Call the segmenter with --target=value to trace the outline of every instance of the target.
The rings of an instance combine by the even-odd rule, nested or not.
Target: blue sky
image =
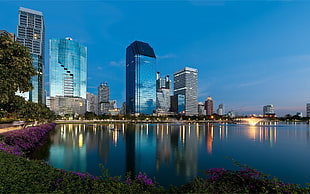
[[[16,1],[0,0],[0,28],[16,33],[19,7],[25,7],[43,12],[46,28],[46,47],[49,39],[70,37],[88,47],[88,92],[97,94],[97,88],[100,82],[108,82],[111,92],[111,99],[117,99],[119,107],[125,100],[125,48],[135,40],[147,42],[152,46],[157,56],[157,69],[163,76],[168,74],[172,76],[174,72],[186,66],[198,69],[199,73],[198,89],[199,101],[203,102],[209,95],[213,98],[216,110],[218,104],[224,103],[226,111],[232,110],[243,114],[256,113],[261,114],[263,105],[274,104],[277,115],[294,114],[301,111],[305,116],[305,107],[310,101],[310,2],[289,0],[284,1],[276,0],[247,1],[199,0],[149,1],[145,0],[103,1],[96,0],[84,1],[73,0],[51,1]],[[46,60],[46,69],[48,69],[48,54]]]

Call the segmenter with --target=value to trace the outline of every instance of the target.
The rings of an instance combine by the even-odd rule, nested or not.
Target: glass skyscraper
[[[198,110],[197,93],[198,70],[193,68],[186,67],[174,73],[174,95],[177,96],[184,95],[185,99],[184,98],[185,104],[185,109],[184,111],[185,115],[190,116],[197,115]],[[180,112],[180,110],[177,111]],[[178,102],[180,101],[179,99]]]
[[[31,81],[34,89],[28,93],[22,95],[26,97],[26,98],[33,102],[40,103],[45,103],[45,98],[44,75],[44,53],[45,37],[45,33],[44,20],[42,12],[37,11],[21,7],[20,6],[19,13],[19,17],[17,29],[17,41],[20,42],[29,49],[33,60],[33,67],[37,70],[38,74],[32,77]]]
[[[49,54],[50,58],[49,62],[50,92],[51,97],[61,96],[66,97],[78,97],[86,99],[87,73],[87,48],[79,43],[69,38],[64,39],[51,39],[49,42]]]
[[[156,57],[153,48],[147,43],[142,42],[138,41],[134,41],[132,44],[127,47],[126,52],[126,113],[153,114],[156,108],[156,72],[155,68],[156,64]]]

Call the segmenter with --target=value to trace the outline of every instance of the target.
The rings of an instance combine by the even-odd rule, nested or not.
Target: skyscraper
[[[275,115],[274,108],[274,107],[271,103],[270,105],[267,105],[263,106],[263,115],[266,117],[275,117],[276,113]]]
[[[107,84],[106,81],[105,83],[101,83],[98,88],[98,97],[99,115],[107,114],[109,113],[110,101],[109,103],[110,95],[110,88]]]
[[[49,51],[50,59],[49,63],[50,85],[50,96],[53,97],[57,96],[74,97],[80,97],[86,99],[87,70],[87,48],[79,43],[69,38],[63,39],[51,39],[49,42]]]
[[[156,112],[159,113],[164,113],[164,114],[169,112],[170,106],[171,87],[171,80],[169,79],[169,75],[165,76],[165,78],[164,79],[160,77],[160,72],[157,72],[156,77]]]
[[[310,117],[310,103],[307,103],[306,106],[306,113],[307,117]]]
[[[42,12],[37,11],[21,7],[19,9],[19,17],[17,29],[17,41],[20,42],[30,50],[31,56],[33,60],[33,67],[37,70],[38,74],[32,77],[31,81],[34,89],[29,92],[26,95],[30,97],[28,99],[33,102],[41,103],[45,103],[45,98],[44,75],[44,53],[45,37],[45,33],[44,20]]]
[[[217,113],[218,115],[223,116],[225,114],[224,105],[225,104],[221,104],[218,106]]]
[[[213,114],[213,101],[211,97],[210,96],[206,99],[205,104],[206,115],[208,115],[209,116]]]
[[[126,112],[131,114],[134,113],[147,114],[151,114],[155,111],[156,107],[156,72],[155,68],[156,62],[156,57],[153,48],[147,43],[139,41],[135,41],[127,47],[126,52]]]
[[[185,99],[185,115],[189,116],[196,115],[197,115],[198,110],[197,105],[198,107],[197,96],[197,86],[198,74],[198,70],[193,68],[186,67],[180,70],[179,70],[174,73],[174,95],[184,95]]]

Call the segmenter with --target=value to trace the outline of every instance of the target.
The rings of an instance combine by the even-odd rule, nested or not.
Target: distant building
[[[56,115],[65,116],[67,115],[74,116],[84,115],[86,112],[86,100],[82,98],[78,97],[69,97],[58,96],[54,97],[50,97],[50,104],[51,110],[53,110],[54,111]]]
[[[105,83],[101,83],[98,88],[98,99],[99,115],[102,115],[109,114],[110,104],[109,99],[110,101],[110,88],[107,83],[106,81]]]
[[[197,94],[198,70],[193,68],[186,67],[184,68],[179,70],[174,73],[174,95],[183,95],[184,97],[184,102],[185,108],[184,112],[186,116],[191,116],[196,115],[198,114],[197,105],[198,103],[197,98]],[[180,110],[177,111],[180,112]],[[178,96],[181,97],[183,96]]]
[[[132,114],[146,114],[151,115],[155,112],[156,108],[156,84],[155,77],[156,73],[155,69],[156,65],[156,56],[152,47],[147,43],[139,41],[135,41],[127,47],[126,52],[126,109],[127,113]]]
[[[181,94],[176,94],[173,96],[171,96],[171,112],[174,112],[176,114],[180,114],[185,115],[186,111],[185,102],[185,95]]]
[[[0,30],[0,35],[9,37],[11,39],[9,40],[15,41],[15,34],[14,33],[10,33],[4,30]]]
[[[275,117],[276,115],[274,111],[274,107],[271,103],[270,105],[267,105],[263,106],[263,113],[264,117]]]
[[[303,116],[302,112],[298,112],[297,111],[296,116],[301,117]]]
[[[170,108],[171,102],[170,104],[171,88],[171,80],[169,79],[169,75],[165,76],[165,78],[160,78],[160,72],[157,72],[156,77],[156,112],[159,113],[168,113]]]
[[[204,103],[200,102],[198,104],[198,115],[206,115],[205,107]]]
[[[225,104],[220,104],[217,110],[217,114],[221,116],[223,116],[225,114],[224,105]]]
[[[87,110],[85,111],[94,113],[97,115],[98,115],[98,96],[94,94],[87,92],[86,95],[87,106]]]
[[[206,99],[205,104],[206,115],[210,116],[211,115],[214,113],[213,110],[213,101],[211,97],[210,96]]]
[[[307,103],[306,106],[307,117],[310,117],[310,103]]]
[[[26,97],[26,98],[33,102],[45,104],[45,82],[44,84],[45,76],[45,71],[44,73],[45,65],[44,59],[45,45],[45,29],[44,20],[42,12],[33,10],[26,8],[20,7],[19,10],[17,32],[17,36],[16,40],[21,43],[29,49],[31,56],[33,60],[33,65],[36,70],[38,74],[32,77],[31,82],[33,86],[33,90],[32,90],[21,95]]]

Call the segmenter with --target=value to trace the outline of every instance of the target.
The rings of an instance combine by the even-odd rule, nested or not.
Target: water
[[[172,185],[180,185],[192,180],[197,176],[204,176],[203,170],[211,168],[224,168],[232,170],[238,169],[228,157],[273,176],[277,176],[280,180],[291,183],[304,184],[310,181],[310,129],[308,125],[301,124],[295,125],[280,124],[265,126],[255,126],[236,124],[210,124],[206,123],[200,124],[118,124],[98,124],[94,125],[84,124],[60,124],[56,126],[56,130],[51,136],[51,141],[36,154],[35,158],[47,160],[54,167],[73,171],[88,172],[96,176],[101,176],[100,164],[107,168],[111,176],[126,175],[127,171],[138,173],[145,172],[150,177],[156,177],[156,181],[164,186]]]

